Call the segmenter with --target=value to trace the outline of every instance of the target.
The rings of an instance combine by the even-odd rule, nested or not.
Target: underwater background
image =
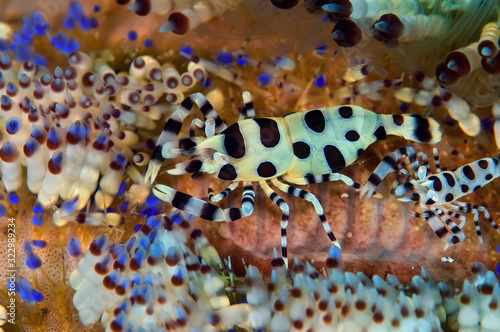
[[[433,147],[440,149],[441,165],[450,171],[485,157],[498,157],[500,102],[499,1],[322,0],[274,1],[265,0],[50,1],[0,1],[1,188],[0,193],[0,323],[5,331],[98,331],[229,330],[448,331],[500,331],[500,285],[500,234],[481,212],[479,216],[483,242],[476,234],[473,213],[466,213],[465,240],[446,248],[423,218],[414,217],[414,211],[421,212],[413,203],[400,202],[390,190],[395,176],[390,174],[377,190],[384,196],[361,200],[356,189],[338,181],[302,186],[317,197],[342,249],[332,246],[311,204],[290,195],[280,194],[290,207],[290,221],[287,230],[290,273],[279,255],[281,210],[257,188],[253,215],[234,222],[212,222],[178,211],[152,194],[145,175],[161,129],[183,100],[195,91],[203,93],[228,125],[237,122],[243,109],[242,92],[250,91],[257,117],[277,117],[318,108],[351,104],[382,114],[418,114],[438,120],[443,138],[438,144],[414,143],[395,136],[374,143],[341,172],[362,185],[387,154],[409,143],[432,159]],[[172,175],[165,172],[183,159],[166,160],[154,184],[163,184],[206,201],[209,186],[218,194],[228,185],[211,174]],[[487,208],[493,220],[499,220],[497,179],[459,200]],[[218,205],[225,208],[241,205],[241,188]],[[201,116],[196,106],[186,123]],[[185,124],[180,136],[187,137],[189,125]]]

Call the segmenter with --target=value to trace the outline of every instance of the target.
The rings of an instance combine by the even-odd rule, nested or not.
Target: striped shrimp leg
[[[422,152],[417,152],[417,158],[416,162],[419,166],[416,174],[413,169],[412,174],[406,170],[406,167],[410,161],[409,159],[407,164],[406,162],[400,162],[399,170],[392,188],[391,189],[391,194],[394,194],[397,188],[401,183],[405,183],[409,181],[415,173],[421,181],[423,180],[430,171],[430,166],[427,155]],[[439,161],[435,164],[439,166]],[[417,167],[414,164],[413,168]],[[440,168],[437,166],[440,173]]]
[[[489,211],[485,207],[458,201],[452,203],[451,205],[458,211],[461,212],[465,212],[469,213],[470,212],[474,214],[474,222],[476,230],[476,233],[480,239],[481,243],[484,243],[483,238],[481,233],[481,229],[479,225],[479,212],[483,212],[484,215],[487,220],[497,232],[500,232],[499,226],[493,218],[491,218]],[[464,224],[466,220],[464,216]]]
[[[286,266],[288,269],[287,239],[287,229],[289,218],[289,205],[269,186],[266,181],[260,181],[259,184],[267,196],[282,210],[281,223],[281,243],[282,255]]]
[[[187,194],[183,193],[165,185],[155,185],[153,192],[155,196],[162,200],[183,211],[206,220],[220,222],[231,222],[251,215],[254,209],[255,193],[253,188],[249,183],[245,183],[244,189],[241,201],[242,207],[238,208],[234,207],[225,209],[220,208],[212,204]]]
[[[300,189],[288,184],[286,184],[275,178],[276,179],[271,179],[271,183],[275,186],[282,191],[292,195],[303,199],[312,203],[316,212],[319,217],[320,221],[333,245],[334,245],[340,249],[340,245],[335,236],[325,216],[323,207],[316,197],[316,196],[304,190]],[[282,237],[284,233],[286,235],[286,228],[284,232],[282,226]],[[282,257],[285,258],[285,262],[287,262],[285,254],[286,249]],[[285,239],[285,245],[286,243],[286,238]]]
[[[361,189],[360,198],[366,197],[366,199],[370,198],[374,193],[376,188],[389,173],[393,172],[397,172],[400,168],[398,165],[398,161],[407,156],[412,165],[415,172],[418,167],[418,159],[413,146],[408,145],[400,148],[390,154],[384,158],[374,171],[369,177],[367,182],[365,186]]]
[[[451,244],[455,244],[464,240],[465,236],[461,229],[450,217],[445,214],[442,210],[434,208],[430,209],[425,204],[421,203],[420,204],[424,212],[423,211],[422,215],[415,213],[415,217],[423,217],[439,238],[446,242],[445,251]]]
[[[179,154],[175,148],[177,137],[181,130],[184,119],[188,116],[195,102],[198,105],[205,118],[205,123],[214,123],[215,127],[215,132],[217,133],[223,130],[227,127],[226,125],[219,116],[217,112],[208,101],[201,93],[194,93],[188,97],[180,104],[178,108],[167,121],[161,133],[154,149],[148,169],[146,173],[146,182],[153,183],[164,160],[168,158],[176,158]]]
[[[234,182],[229,185],[226,189],[218,194],[214,195],[212,187],[208,187],[208,198],[210,202],[218,202],[225,198],[226,197],[234,190],[239,186],[239,182]]]

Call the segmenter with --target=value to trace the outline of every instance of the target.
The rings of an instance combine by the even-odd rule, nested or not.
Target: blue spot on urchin
[[[38,140],[39,139],[43,139],[46,132],[44,128],[42,126],[35,124],[33,124],[31,130],[31,137]]]
[[[75,196],[68,200],[63,203],[61,208],[63,209],[66,214],[71,214],[77,211],[79,195],[75,195]]]
[[[162,202],[161,200],[157,198],[154,194],[150,194],[146,199],[144,208],[141,211],[141,216],[146,217],[157,215],[160,211],[161,207],[160,205]]]
[[[146,217],[151,216],[157,214],[158,210],[156,208],[152,207],[144,207],[141,211],[141,213],[140,213],[142,217]]]
[[[39,143],[36,139],[32,137],[28,137],[28,138],[25,143],[24,148],[28,150],[29,152],[33,154],[34,153],[40,148],[40,144]]]
[[[35,289],[34,288],[31,292],[31,295],[35,302],[42,302],[44,299],[44,295],[39,291]]]
[[[233,55],[229,52],[221,52],[217,55],[216,60],[216,62],[219,64],[226,66],[229,66],[233,64],[234,63],[234,59]]]
[[[329,256],[338,260],[340,260],[341,256],[341,249],[336,246],[333,245],[330,250],[329,255]]]
[[[128,181],[126,180],[127,181],[123,181],[120,185],[119,189],[116,195],[116,197],[122,197],[125,193],[126,190],[128,186]]]
[[[126,266],[128,264],[130,257],[128,253],[121,253],[116,260],[117,263],[123,266]],[[126,283],[127,281],[128,280],[124,278],[123,280],[122,278],[122,282]]]
[[[36,213],[44,213],[44,209],[41,203],[37,201],[36,201],[33,207],[33,212]]]
[[[201,85],[204,87],[209,87],[211,84],[211,80],[208,76],[204,76],[200,81]]]
[[[51,127],[48,134],[48,140],[57,145],[61,143],[61,135],[59,132],[55,127]],[[54,158],[53,156],[52,158]]]
[[[263,86],[264,87],[268,85],[272,82],[273,78],[274,77],[270,74],[271,73],[265,72],[260,75],[259,76],[257,80],[259,86]]]
[[[153,228],[153,229],[147,236],[148,240],[149,238],[150,243],[154,243],[158,235],[158,228]],[[151,249],[150,250],[151,252]]]
[[[123,312],[128,312],[127,310],[131,307],[130,302],[122,301],[124,302],[120,302],[120,304],[118,304],[117,308],[120,309],[120,312],[125,311]],[[122,280],[121,278],[121,283],[126,286],[128,284],[126,282],[127,280],[123,278]],[[125,287],[125,288],[126,289],[128,287]]]
[[[109,278],[112,282],[113,284],[118,283],[121,279],[121,272],[117,270],[115,270],[109,274]]]
[[[487,131],[493,131],[493,126],[494,128],[495,121],[493,118],[489,117],[486,117],[482,119],[481,122],[482,127]]]
[[[161,226],[163,221],[163,219],[161,215],[156,215],[148,217],[147,221],[147,225],[151,228],[156,228]]]
[[[80,121],[78,121],[71,125],[69,130],[71,134],[75,137],[79,139],[81,139],[85,138],[86,133],[86,129],[85,128]]]
[[[184,220],[181,214],[177,211],[174,211],[170,214],[170,218],[173,223],[177,225],[181,224]]]
[[[42,213],[35,213],[32,218],[32,223],[37,227],[41,227],[43,225],[44,221],[44,214]]]
[[[95,29],[96,28],[97,28],[99,24],[98,25],[98,21],[97,18],[93,17],[89,19],[89,21],[91,28]]]
[[[89,31],[92,27],[90,20],[87,16],[82,16],[79,21],[80,28],[84,31]]]
[[[191,55],[193,54],[193,50],[191,46],[187,45],[186,45],[182,47],[181,46],[180,52],[185,54],[187,55]]]
[[[328,48],[329,47],[325,44],[319,44],[315,46],[315,49],[318,55],[323,55],[327,52]]]
[[[261,86],[268,86],[273,80],[273,75],[267,72],[260,74],[258,78],[257,79],[257,83]]]
[[[106,145],[108,140],[108,132],[105,130],[98,135],[95,141],[97,144],[102,145]]]
[[[69,54],[75,51],[78,51],[80,46],[78,39],[68,38],[63,48],[63,54]]]
[[[247,54],[241,53],[242,54],[238,54],[237,59],[237,63],[241,66],[245,67],[248,63],[250,59],[250,58]]]
[[[319,88],[324,88],[326,84],[326,77],[323,75],[318,75],[318,76],[315,81],[315,85]]]
[[[84,10],[82,6],[79,2],[75,1],[72,1],[69,5],[67,9],[68,15],[72,18],[76,20],[79,20],[84,14]]]
[[[34,12],[31,17],[32,23],[33,23],[35,35],[36,34],[40,36],[45,35],[47,31],[48,32],[50,28],[49,24],[45,19],[43,15],[39,12]]]
[[[31,297],[31,292],[33,288],[29,282],[29,281],[23,278],[22,278],[20,282],[19,283],[19,291],[22,298],[27,302],[32,304],[33,305],[34,304],[34,300],[32,296]]]
[[[62,50],[68,38],[64,33],[57,33],[50,38],[50,40],[53,46],[58,50]]]
[[[33,240],[32,239],[31,243],[33,246],[39,249],[42,249],[46,247],[47,243],[45,241],[37,239]]]
[[[155,195],[151,193],[146,199],[146,201],[145,201],[147,205],[157,206],[158,205],[163,202]]]
[[[22,121],[17,118],[13,117],[6,121],[6,130],[10,131],[14,129],[16,133],[18,131],[21,126],[21,122]],[[0,103],[2,107],[3,108],[7,108],[11,107],[12,103],[10,98],[6,95],[2,95],[0,98]],[[0,71],[0,76],[2,83],[5,83],[5,78],[1,72]],[[14,121],[14,123],[11,122]]]
[[[64,27],[71,30],[75,28],[76,23],[75,21],[71,16],[67,15],[67,17],[66,15],[63,21],[63,25],[66,26]]]
[[[25,241],[24,243],[23,241],[22,247],[21,247],[24,253],[27,255],[34,253],[33,247],[31,243],[27,241]]]
[[[38,256],[34,253],[25,256],[25,263],[28,268],[32,269],[36,269],[42,266],[42,261],[39,256]]]
[[[175,315],[182,320],[187,321],[188,319],[188,317],[183,309],[179,307],[175,307]]]
[[[151,285],[152,287],[155,283],[155,278],[151,275],[147,275],[145,278],[145,282]]]
[[[31,60],[32,55],[32,51],[29,46],[25,45],[18,45],[13,49],[14,53],[14,56],[17,61],[23,63],[23,62]]]
[[[146,48],[150,48],[152,47],[154,43],[153,39],[149,38],[148,38],[144,40],[144,45]]]
[[[146,237],[139,237],[139,239],[137,243],[137,246],[141,248],[144,248],[146,252],[149,252],[150,244],[150,242],[148,238]]]
[[[8,278],[7,279],[7,289],[8,287],[9,291],[14,291],[12,292],[18,293],[19,291],[19,284],[17,280],[17,279],[10,277]]]
[[[8,50],[9,48],[9,43],[6,39],[2,38],[0,38],[0,52],[4,52]]]
[[[134,41],[137,39],[138,35],[136,31],[132,30],[128,32],[127,37],[129,40]]]
[[[129,201],[127,200],[125,200],[121,202],[119,209],[121,213],[126,213],[128,210],[129,205]]]
[[[20,203],[20,199],[18,195],[14,192],[10,192],[9,195],[9,199],[10,203],[16,205]]]
[[[45,299],[44,298],[43,294],[39,291],[33,288],[33,287],[30,282],[26,279],[21,277],[21,279],[16,287],[16,290],[18,290],[23,300],[33,305],[37,302],[41,302]]]
[[[24,25],[14,34],[13,39],[14,42],[19,45],[30,45],[34,42],[35,35],[30,27]]]
[[[139,248],[134,254],[134,258],[138,265],[141,265],[143,260],[147,257],[146,251],[143,247],[139,247]],[[149,246],[148,249],[149,251]]]
[[[118,256],[124,252],[125,250],[124,246],[119,244],[117,245],[111,245],[109,249],[112,249],[113,254],[111,255],[115,256]]]
[[[22,122],[19,118],[13,117],[12,117],[7,120],[6,125],[6,130],[10,133],[17,133],[21,127],[22,126]],[[1,104],[5,106],[9,104],[10,102],[10,98],[4,95],[2,95],[1,100]]]
[[[120,166],[121,168],[125,167],[125,166],[127,162],[126,158],[123,151],[121,152],[116,154],[113,160],[113,162]],[[127,184],[128,183],[125,183],[125,187]],[[123,183],[122,184],[123,186]]]
[[[113,322],[117,328],[122,329],[123,329],[129,318],[128,317],[126,311],[120,311],[118,315],[114,318]],[[123,278],[122,280],[124,280]]]
[[[72,236],[68,242],[67,248],[70,255],[74,257],[79,257],[82,253],[82,248],[80,243],[78,239],[73,237]]]
[[[7,156],[13,156],[17,153],[17,149],[14,144],[8,141],[4,143],[1,148],[2,153]],[[9,196],[10,198],[10,193]]]
[[[7,85],[6,90],[11,94],[15,94],[18,89],[16,85],[17,84],[11,83],[13,82],[8,82]]]
[[[0,203],[0,217],[4,217],[7,213],[7,209],[5,205]]]

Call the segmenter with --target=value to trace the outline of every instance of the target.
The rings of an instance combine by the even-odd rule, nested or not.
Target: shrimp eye
[[[434,201],[436,202],[439,201],[439,197],[438,195],[435,191],[431,190],[428,191],[428,196]]]
[[[215,120],[213,119],[207,119],[205,122],[205,133],[207,137],[213,137],[215,134]]]
[[[225,155],[221,153],[217,152],[215,152],[213,156],[215,161],[222,165],[226,165],[229,161],[229,158]]]

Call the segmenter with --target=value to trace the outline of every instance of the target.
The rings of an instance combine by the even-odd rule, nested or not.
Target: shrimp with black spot
[[[441,140],[438,122],[415,115],[387,115],[374,113],[359,106],[350,105],[330,107],[289,114],[283,117],[251,118],[243,119],[228,127],[201,93],[195,93],[184,100],[168,120],[159,138],[153,153],[146,176],[147,181],[153,182],[164,160],[185,156],[190,157],[167,172],[173,175],[206,173],[213,174],[219,179],[231,182],[225,191],[216,195],[209,189],[209,201],[214,202],[221,200],[240,185],[245,185],[240,208],[235,207],[224,209],[162,184],[157,184],[153,190],[155,195],[179,209],[207,220],[231,222],[251,215],[254,209],[255,194],[252,183],[257,183],[271,200],[282,210],[281,225],[282,256],[287,259],[287,239],[286,230],[289,218],[289,206],[270,185],[284,192],[311,202],[329,238],[336,246],[341,247],[327,221],[322,205],[314,195],[294,186],[333,181],[341,181],[357,189],[360,185],[338,171],[353,163],[366,148],[377,140],[383,140],[389,135],[397,135],[413,141],[433,144]],[[178,139],[182,124],[196,102],[204,116],[205,121],[193,120],[189,137]],[[250,92],[243,92],[244,112],[247,116],[255,114]],[[204,129],[206,137],[195,136],[195,126]]]
[[[481,229],[479,225],[479,212],[483,213],[490,224],[498,231],[498,224],[493,220],[485,207],[459,201],[457,200],[472,193],[500,176],[500,158],[494,157],[480,159],[451,171],[442,171],[440,163],[438,149],[434,148],[434,161],[437,169],[436,173],[431,173],[427,157],[423,152],[416,154],[413,146],[405,146],[388,155],[384,159],[370,176],[366,184],[361,190],[361,196],[371,197],[377,187],[390,172],[398,172],[392,191],[402,202],[413,202],[422,209],[423,213],[415,213],[416,217],[423,217],[429,224],[439,238],[446,242],[446,248],[465,239],[465,235],[462,230],[467,220],[465,214],[473,212],[476,232],[482,243]],[[411,172],[406,171],[406,162],[402,161],[405,156],[413,166]]]

